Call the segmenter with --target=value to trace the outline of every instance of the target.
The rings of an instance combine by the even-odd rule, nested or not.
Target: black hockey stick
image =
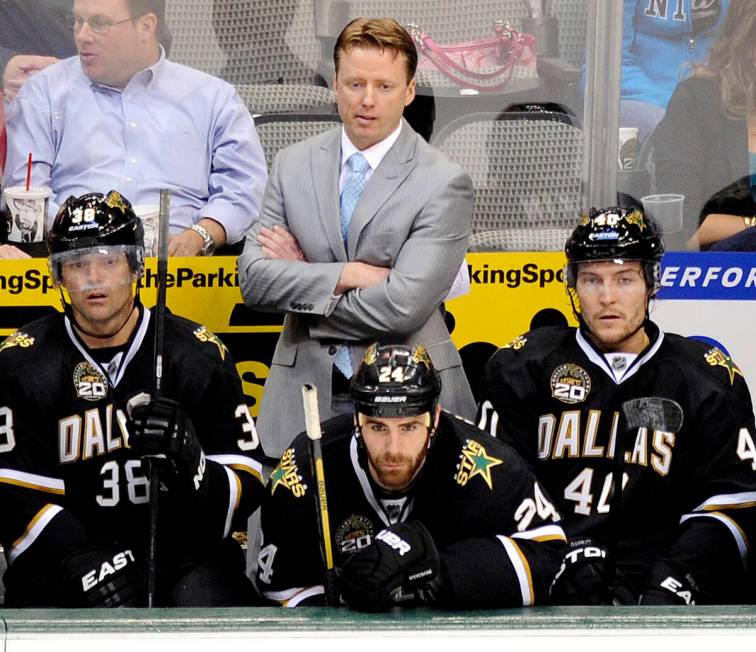
[[[163,371],[162,366],[165,312],[166,306],[166,289],[167,281],[169,226],[170,202],[170,190],[163,188],[160,192],[158,242],[157,279],[157,290],[154,343],[154,388],[153,397],[157,398],[162,390],[162,379]]]
[[[324,587],[326,604],[333,607],[338,605],[338,592],[336,587],[327,500],[321,441],[322,436],[317,399],[317,388],[310,384],[304,384],[302,388],[303,403],[305,419],[305,427],[309,440],[314,473],[316,481],[316,490],[319,534],[320,534],[326,570]]]
[[[157,399],[162,392],[164,332],[166,302],[170,201],[170,191],[163,188],[160,193],[158,241],[157,282],[157,296],[155,308],[154,353],[154,375],[153,400]],[[161,458],[157,457],[146,457],[149,473],[149,526],[147,560],[147,607],[154,607],[156,588],[157,562],[157,535],[160,471]]]
[[[605,567],[605,586],[609,594],[609,598],[613,598],[612,587],[614,582],[619,544],[619,528],[623,487],[623,474],[625,452],[623,444],[627,442],[638,429],[643,427],[651,431],[658,431],[676,433],[681,429],[683,421],[683,409],[676,401],[661,397],[642,397],[623,402],[621,406],[625,426],[619,428],[615,448],[612,481],[613,488],[608,521],[609,545]]]

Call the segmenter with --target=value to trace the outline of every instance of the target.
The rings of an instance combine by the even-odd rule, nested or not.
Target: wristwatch
[[[189,228],[199,234],[203,240],[203,244],[201,252],[201,256],[209,256],[213,254],[216,246],[216,242],[206,229],[198,224],[194,224]]]

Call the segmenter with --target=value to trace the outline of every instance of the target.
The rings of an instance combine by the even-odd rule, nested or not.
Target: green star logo
[[[299,474],[297,465],[294,456],[294,451],[290,448],[285,451],[278,466],[272,472],[269,479],[272,496],[280,485],[290,491],[296,497],[300,497],[304,495],[306,491],[306,485],[301,483],[302,478]]]
[[[287,488],[285,473],[280,465],[275,468],[275,470],[270,474],[271,490],[271,494],[273,494],[278,486],[282,484]]]
[[[493,483],[491,472],[492,468],[503,463],[503,460],[490,456],[481,444],[473,440],[467,440],[460,456],[460,461],[455,479],[460,486],[465,486],[470,480],[476,476],[480,476],[491,490]]]

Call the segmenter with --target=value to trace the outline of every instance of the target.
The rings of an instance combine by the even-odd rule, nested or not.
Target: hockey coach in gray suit
[[[353,409],[348,394],[349,380],[367,345],[374,341],[424,344],[443,382],[441,401],[445,409],[473,419],[475,403],[456,348],[451,341],[440,307],[463,261],[471,229],[473,194],[470,176],[429,145],[402,119],[403,108],[414,99],[417,55],[413,40],[394,19],[358,19],[345,26],[336,43],[334,92],[343,126],[296,144],[279,152],[273,165],[260,216],[250,230],[238,265],[242,291],[247,305],[258,310],[287,312],[264,391],[257,424],[269,455],[279,456],[297,433],[305,430],[300,386],[306,382],[317,385],[321,419]]]

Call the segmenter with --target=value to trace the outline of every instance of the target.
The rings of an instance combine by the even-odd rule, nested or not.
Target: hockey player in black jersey
[[[162,396],[128,410],[129,399],[153,388],[154,313],[142,305],[134,288],[144,268],[143,229],[129,203],[115,191],[70,197],[59,210],[48,239],[50,272],[64,299],[65,312],[27,324],[0,343],[0,537],[8,562],[5,605],[10,607],[133,606],[144,604],[145,561],[148,533],[149,484],[141,454],[163,454],[157,536],[157,606],[203,606],[248,604],[254,595],[240,547],[230,536],[237,529],[246,530],[246,520],[262,499],[261,450],[234,365],[224,344],[203,326],[167,313],[165,320]]]
[[[445,608],[487,608],[542,604],[564,552],[565,537],[549,497],[514,450],[439,407],[440,380],[423,346],[373,345],[368,348],[350,386],[355,415],[343,415],[324,422],[322,444],[331,539],[341,599],[353,609],[381,611],[400,605],[428,604]],[[259,557],[258,587],[266,598],[287,606],[323,604],[325,570],[316,514],[316,489],[307,437],[303,433],[288,447],[269,480],[269,492],[262,508],[262,546]]]
[[[485,368],[478,425],[518,449],[558,505],[571,546],[552,590],[553,602],[571,604],[679,604],[734,603],[746,600],[749,540],[753,541],[756,494],[756,451],[753,410],[744,376],[728,355],[716,347],[661,331],[649,318],[649,303],[659,288],[663,243],[655,225],[638,209],[607,208],[584,215],[566,244],[566,284],[580,328],[550,327],[527,332],[494,354]],[[673,400],[682,409],[682,428],[624,427],[622,404],[641,397]],[[613,501],[613,477],[622,478],[622,491]]]

